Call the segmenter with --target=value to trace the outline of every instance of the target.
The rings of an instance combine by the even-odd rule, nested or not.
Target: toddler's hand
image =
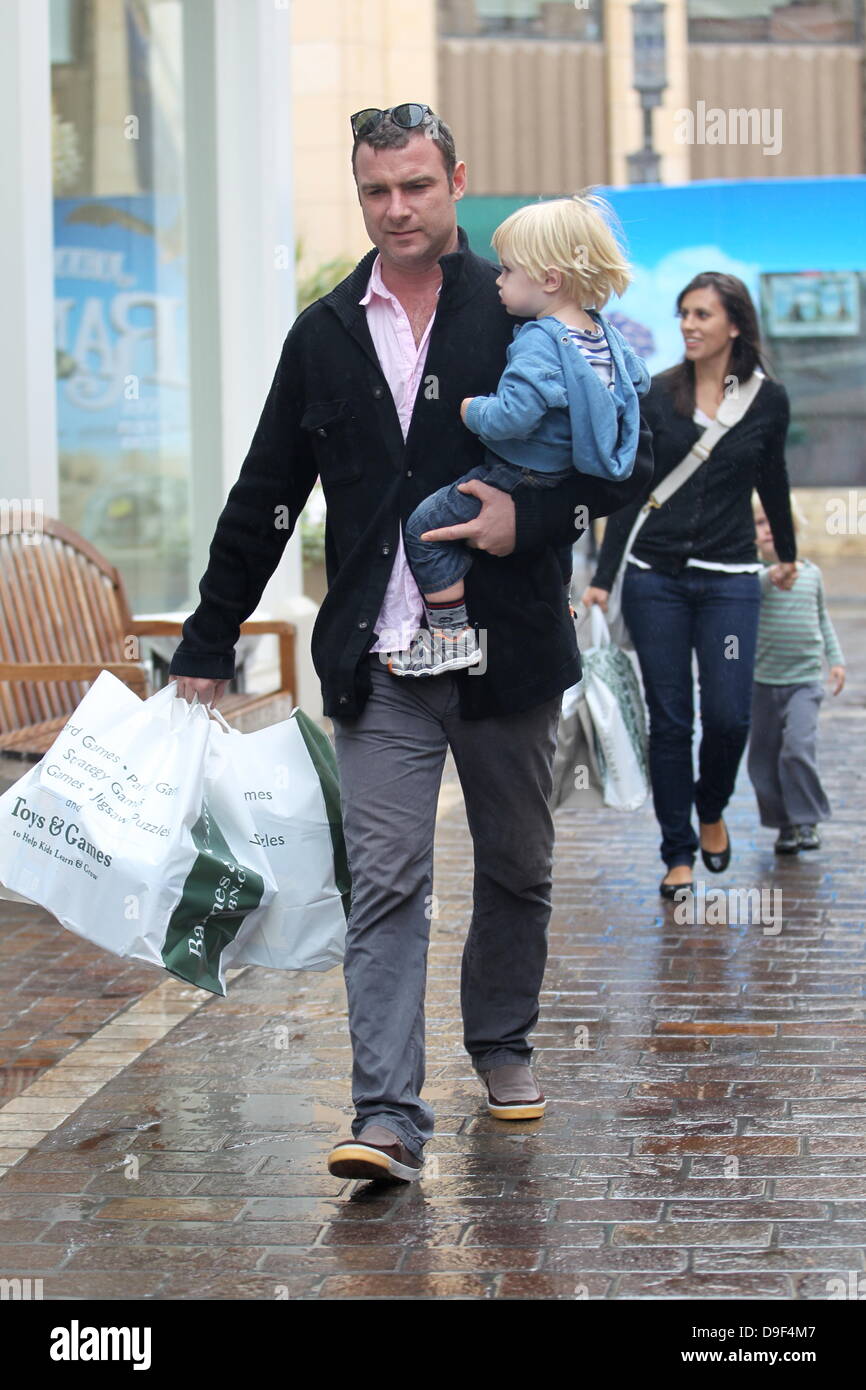
[[[830,679],[835,683],[832,692],[834,696],[839,694],[845,686],[846,675],[845,666],[837,665],[830,668]]]
[[[466,412],[468,406],[475,397],[467,397],[461,402],[460,411],[461,420],[465,422]]]

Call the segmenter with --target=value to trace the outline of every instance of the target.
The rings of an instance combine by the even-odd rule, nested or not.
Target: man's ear
[[[466,163],[461,160],[456,163],[452,178],[452,183],[451,192],[453,201],[459,201],[465,195],[467,184],[467,178]]]

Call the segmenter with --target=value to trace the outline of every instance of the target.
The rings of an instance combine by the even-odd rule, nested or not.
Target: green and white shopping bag
[[[286,969],[326,969],[341,960],[349,891],[333,753],[324,735],[301,714],[252,736],[226,732],[201,706],[178,699],[172,685],[144,702],[108,672],[101,673],[45,757],[0,798],[0,882],[51,911],[65,927],[117,954],[158,964],[189,983],[224,995],[226,967],[251,962]],[[282,818],[296,814],[299,822],[291,826]]]

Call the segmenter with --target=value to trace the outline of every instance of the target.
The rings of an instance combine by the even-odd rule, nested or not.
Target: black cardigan
[[[465,233],[459,228],[459,250],[441,257],[443,281],[421,384],[405,445],[393,400],[375,351],[361,300],[377,253],[373,249],[341,284],[302,313],[289,331],[250,451],[218,521],[196,611],[187,619],[170,673],[216,679],[232,678],[239,625],[255,609],[319,474],[326,499],[326,564],[329,586],[312,633],[312,656],[322,684],[325,713],[349,718],[361,711],[371,689],[367,655],[396,552],[399,526],[423,498],[483,461],[483,445],[458,417],[462,397],[494,393],[516,325],[497,298],[495,266],[469,251]],[[616,483],[576,474],[557,489],[520,488],[516,494],[516,548],[502,559],[477,549],[465,586],[470,619],[486,632],[487,665],[482,674],[458,673],[461,716],[472,719],[524,710],[551,698],[580,678],[580,665],[556,550],[576,540],[575,507],[585,505],[592,516],[605,515],[645,490],[652,471],[650,436],[644,429],[633,473],[627,482]]]
[[[751,495],[756,488],[773,531],[775,549],[781,561],[794,561],[796,549],[784,448],[790,413],[787,393],[781,383],[767,378],[743,418],[718,441],[709,457],[663,506],[648,513],[630,552],[662,574],[677,576],[690,558],[723,563],[746,564],[757,562]],[[608,521],[592,586],[611,590],[631,528],[639,511],[654,487],[683,459],[703,433],[702,427],[674,410],[668,376],[655,377],[643,402],[643,416],[652,433],[654,474],[651,487]]]

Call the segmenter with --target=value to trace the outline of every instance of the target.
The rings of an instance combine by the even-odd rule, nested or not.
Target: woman
[[[621,609],[639,659],[650,715],[650,771],[656,815],[662,830],[661,855],[668,869],[659,888],[665,899],[692,885],[692,867],[698,846],[707,869],[721,873],[730,863],[731,841],[723,818],[748,736],[760,594],[751,495],[756,488],[771,525],[780,562],[773,578],[780,588],[791,588],[796,578],[796,550],[784,449],[790,409],[784,386],[765,377],[744,416],[719,439],[709,457],[665,503],[649,512],[626,561]],[[709,271],[695,277],[678,296],[677,305],[685,347],[684,361],[655,377],[643,403],[644,418],[653,432],[654,487],[681,462],[713,419],[724,397],[763,368],[757,315],[747,289],[737,277]],[[609,518],[595,575],[583,595],[583,604],[605,608],[631,528],[648,494]],[[702,734],[697,783],[693,779],[693,649],[698,661]],[[699,819],[699,836],[691,824],[693,803]]]

